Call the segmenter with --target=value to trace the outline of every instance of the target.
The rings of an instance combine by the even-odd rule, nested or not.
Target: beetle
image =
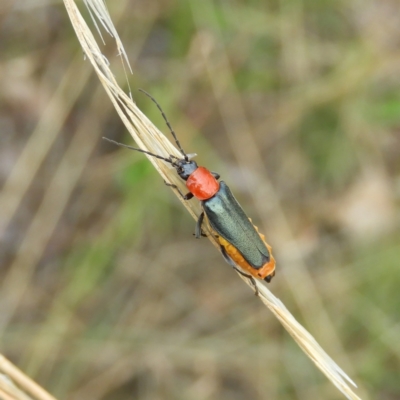
[[[153,101],[160,111],[175,141],[182,156],[181,158],[172,155],[168,158],[137,148],[119,143],[107,138],[102,138],[108,141],[120,146],[144,153],[162,160],[172,165],[181,179],[185,181],[188,192],[185,196],[177,186],[166,182],[168,186],[173,186],[186,201],[196,197],[200,202],[202,211],[196,224],[195,237],[205,236],[202,227],[206,223],[209,230],[219,244],[224,259],[237,271],[251,280],[256,289],[256,294],[259,294],[253,278],[262,279],[269,283],[275,274],[275,260],[272,254],[272,249],[258,229],[247,216],[227,185],[223,180],[219,181],[220,175],[196,164],[183,149],[162,108],[152,96],[143,90],[139,89]]]

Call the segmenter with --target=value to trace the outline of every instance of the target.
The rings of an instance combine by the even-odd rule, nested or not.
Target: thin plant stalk
[[[35,382],[20,370],[16,366],[3,356],[0,354],[0,398],[6,400],[10,399],[15,400],[56,400],[56,398],[51,395]]]

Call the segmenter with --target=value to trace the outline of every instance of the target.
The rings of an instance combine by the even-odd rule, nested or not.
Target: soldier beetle
[[[168,158],[137,148],[119,143],[107,138],[103,138],[120,146],[144,153],[162,160],[170,164],[175,168],[178,175],[186,182],[186,186],[189,191],[185,196],[175,185],[165,183],[169,186],[173,186],[186,201],[194,197],[200,201],[202,209],[201,213],[196,224],[195,237],[206,236],[203,232],[202,227],[206,219],[209,230],[219,244],[224,259],[241,274],[252,280],[258,294],[254,279],[262,279],[269,283],[275,274],[275,260],[272,254],[270,245],[266,242],[265,238],[247,216],[227,185],[224,181],[219,181],[220,175],[196,164],[183,149],[163,110],[156,100],[147,92],[140,90],[154,102],[160,111],[182,155],[181,159],[172,155]]]

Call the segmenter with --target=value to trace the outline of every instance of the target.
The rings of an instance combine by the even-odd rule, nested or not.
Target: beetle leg
[[[219,174],[215,172],[212,172],[211,170],[211,174],[212,174],[214,178],[218,180],[220,178],[220,174]]]
[[[207,237],[209,236],[202,231],[201,233],[201,237]],[[191,234],[194,236],[195,236],[195,233]],[[197,236],[196,239],[198,238]]]
[[[259,291],[255,281],[254,277],[250,275],[245,273],[238,268],[237,267],[233,260],[230,258],[225,249],[221,244],[220,249],[221,247],[221,252],[225,261],[229,264],[240,274],[245,277],[249,279],[253,286],[255,293],[256,297],[257,296],[259,295]]]
[[[200,237],[201,236],[203,236],[202,227],[203,222],[204,218],[204,213],[203,211],[200,215],[196,224],[195,231],[195,236],[198,240]]]
[[[259,296],[259,292],[258,288],[256,284],[256,282],[253,276],[245,273],[239,269],[235,266],[236,267],[233,267],[238,273],[245,277],[249,279],[253,287],[255,292],[255,296]]]
[[[183,196],[184,200],[189,200],[193,198],[194,197],[193,193],[189,192],[187,194]]]
[[[233,261],[229,256],[226,251],[224,247],[222,245],[220,246],[221,252],[225,261],[235,269],[236,268],[236,264]]]
[[[165,185],[166,185],[173,188],[177,190],[181,197],[185,200],[189,200],[194,197],[193,193],[190,192],[185,195],[183,195],[183,194],[178,187],[174,184],[169,183],[165,181],[164,180]]]

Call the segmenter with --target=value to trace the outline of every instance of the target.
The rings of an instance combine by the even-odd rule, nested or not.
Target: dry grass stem
[[[0,355],[0,398],[4,400],[45,400],[57,400],[35,382],[27,376],[8,360],[4,356]]]
[[[181,154],[147,118],[138,108],[129,96],[121,90],[109,67],[109,63],[102,54],[91,32],[73,0],[64,0],[65,5],[77,36],[86,56],[92,64],[100,80],[121,118],[137,145],[142,149],[167,157],[171,155],[179,157]],[[273,313],[303,350],[335,386],[349,399],[360,399],[350,388],[349,384],[356,385],[325,352],[314,339],[294,318],[279,299],[274,296],[262,283],[256,283],[260,298],[263,302]],[[103,0],[86,0],[85,3],[93,16],[97,18],[108,32],[115,38],[120,52],[127,59],[124,51]],[[165,181],[176,185],[184,190],[183,184],[173,168],[164,162],[148,155],[149,160],[154,166]],[[184,202],[175,190],[177,196],[196,220],[199,213],[199,205],[194,202]],[[239,275],[253,290],[253,284],[246,278]],[[219,247],[213,238],[208,236],[215,246]]]

